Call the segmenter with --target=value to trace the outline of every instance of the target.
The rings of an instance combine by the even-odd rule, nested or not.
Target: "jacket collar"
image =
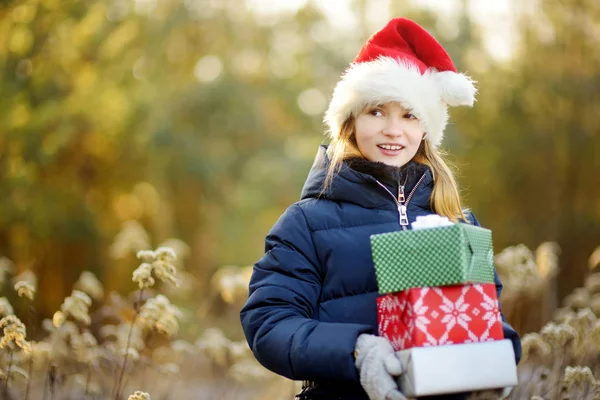
[[[301,199],[314,198],[324,198],[336,201],[353,203],[368,208],[396,209],[396,204],[390,194],[377,183],[377,179],[373,175],[374,170],[381,172],[376,165],[371,168],[351,168],[352,163],[344,162],[339,171],[334,177],[330,187],[325,190],[323,188],[327,172],[330,166],[330,161],[326,154],[327,146],[321,144],[302,191]],[[417,206],[424,209],[429,209],[429,201],[433,185],[433,181],[430,169],[426,166],[419,164],[415,170],[422,172],[409,175],[404,189],[407,197],[419,179],[425,176],[417,188],[411,200],[411,206]],[[388,179],[385,184],[391,192],[397,194],[397,183],[394,187],[392,182]]]

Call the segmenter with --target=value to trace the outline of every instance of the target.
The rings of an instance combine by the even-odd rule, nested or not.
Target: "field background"
[[[600,3],[593,0],[368,0],[6,0],[0,6],[0,316],[14,314],[26,325],[31,352],[10,343],[0,355],[1,394],[8,398],[125,398],[135,390],[144,390],[154,398],[291,399],[298,386],[267,372],[254,362],[243,339],[238,314],[246,295],[251,266],[262,254],[266,233],[286,207],[297,199],[319,144],[325,141],[322,117],[337,79],[369,35],[395,16],[411,17],[432,32],[448,50],[458,68],[478,81],[479,94],[474,109],[453,109],[442,148],[456,167],[464,199],[483,225],[493,230],[497,266],[506,287],[500,302],[509,321],[524,337],[525,355],[520,370],[522,384],[513,391],[513,398],[593,398],[600,373],[600,275],[593,275],[600,262],[600,124]],[[170,247],[178,257],[155,260],[154,275],[176,273],[179,287],[160,281],[140,292],[131,275],[142,262],[135,252]],[[19,326],[11,323],[8,330],[18,338]]]

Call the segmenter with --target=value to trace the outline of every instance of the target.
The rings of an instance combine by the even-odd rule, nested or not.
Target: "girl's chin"
[[[406,149],[404,148],[397,150],[391,150],[383,149],[377,146],[377,150],[374,155],[377,161],[384,163],[388,165],[399,167],[404,165],[409,161],[406,158]]]
[[[393,159],[390,157],[379,157],[378,159],[374,160],[374,161],[383,163],[387,165],[396,167],[400,167],[406,164],[408,162],[401,158],[397,158]]]

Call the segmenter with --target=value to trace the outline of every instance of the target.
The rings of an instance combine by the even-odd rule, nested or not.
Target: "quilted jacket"
[[[310,380],[320,383],[307,399],[368,399],[359,382],[359,376],[354,364],[353,353],[357,336],[363,333],[377,334],[376,298],[378,291],[369,241],[370,235],[401,230],[397,202],[393,193],[397,193],[398,185],[391,182],[382,183],[371,174],[352,169],[346,162],[333,180],[329,189],[323,192],[323,184],[329,164],[325,146],[321,146],[302,191],[301,200],[288,208],[274,225],[266,238],[265,255],[254,265],[249,297],[241,312],[241,321],[249,345],[258,361],[271,371],[294,380]],[[430,201],[433,185],[431,171],[420,163],[413,175],[406,173],[405,188],[408,219],[412,223],[417,216],[431,214]],[[521,353],[520,336],[504,321],[504,336],[512,340],[518,362]],[[496,286],[499,297],[502,286],[496,274]],[[469,222],[478,225],[476,217],[468,213]]]

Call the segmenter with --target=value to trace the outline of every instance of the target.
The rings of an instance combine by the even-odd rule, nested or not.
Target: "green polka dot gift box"
[[[447,226],[424,229],[399,231],[370,236],[372,253],[379,290],[381,294],[397,292],[412,288],[427,287],[435,287],[468,283],[494,283],[494,275],[492,236],[490,230],[463,223]]]

